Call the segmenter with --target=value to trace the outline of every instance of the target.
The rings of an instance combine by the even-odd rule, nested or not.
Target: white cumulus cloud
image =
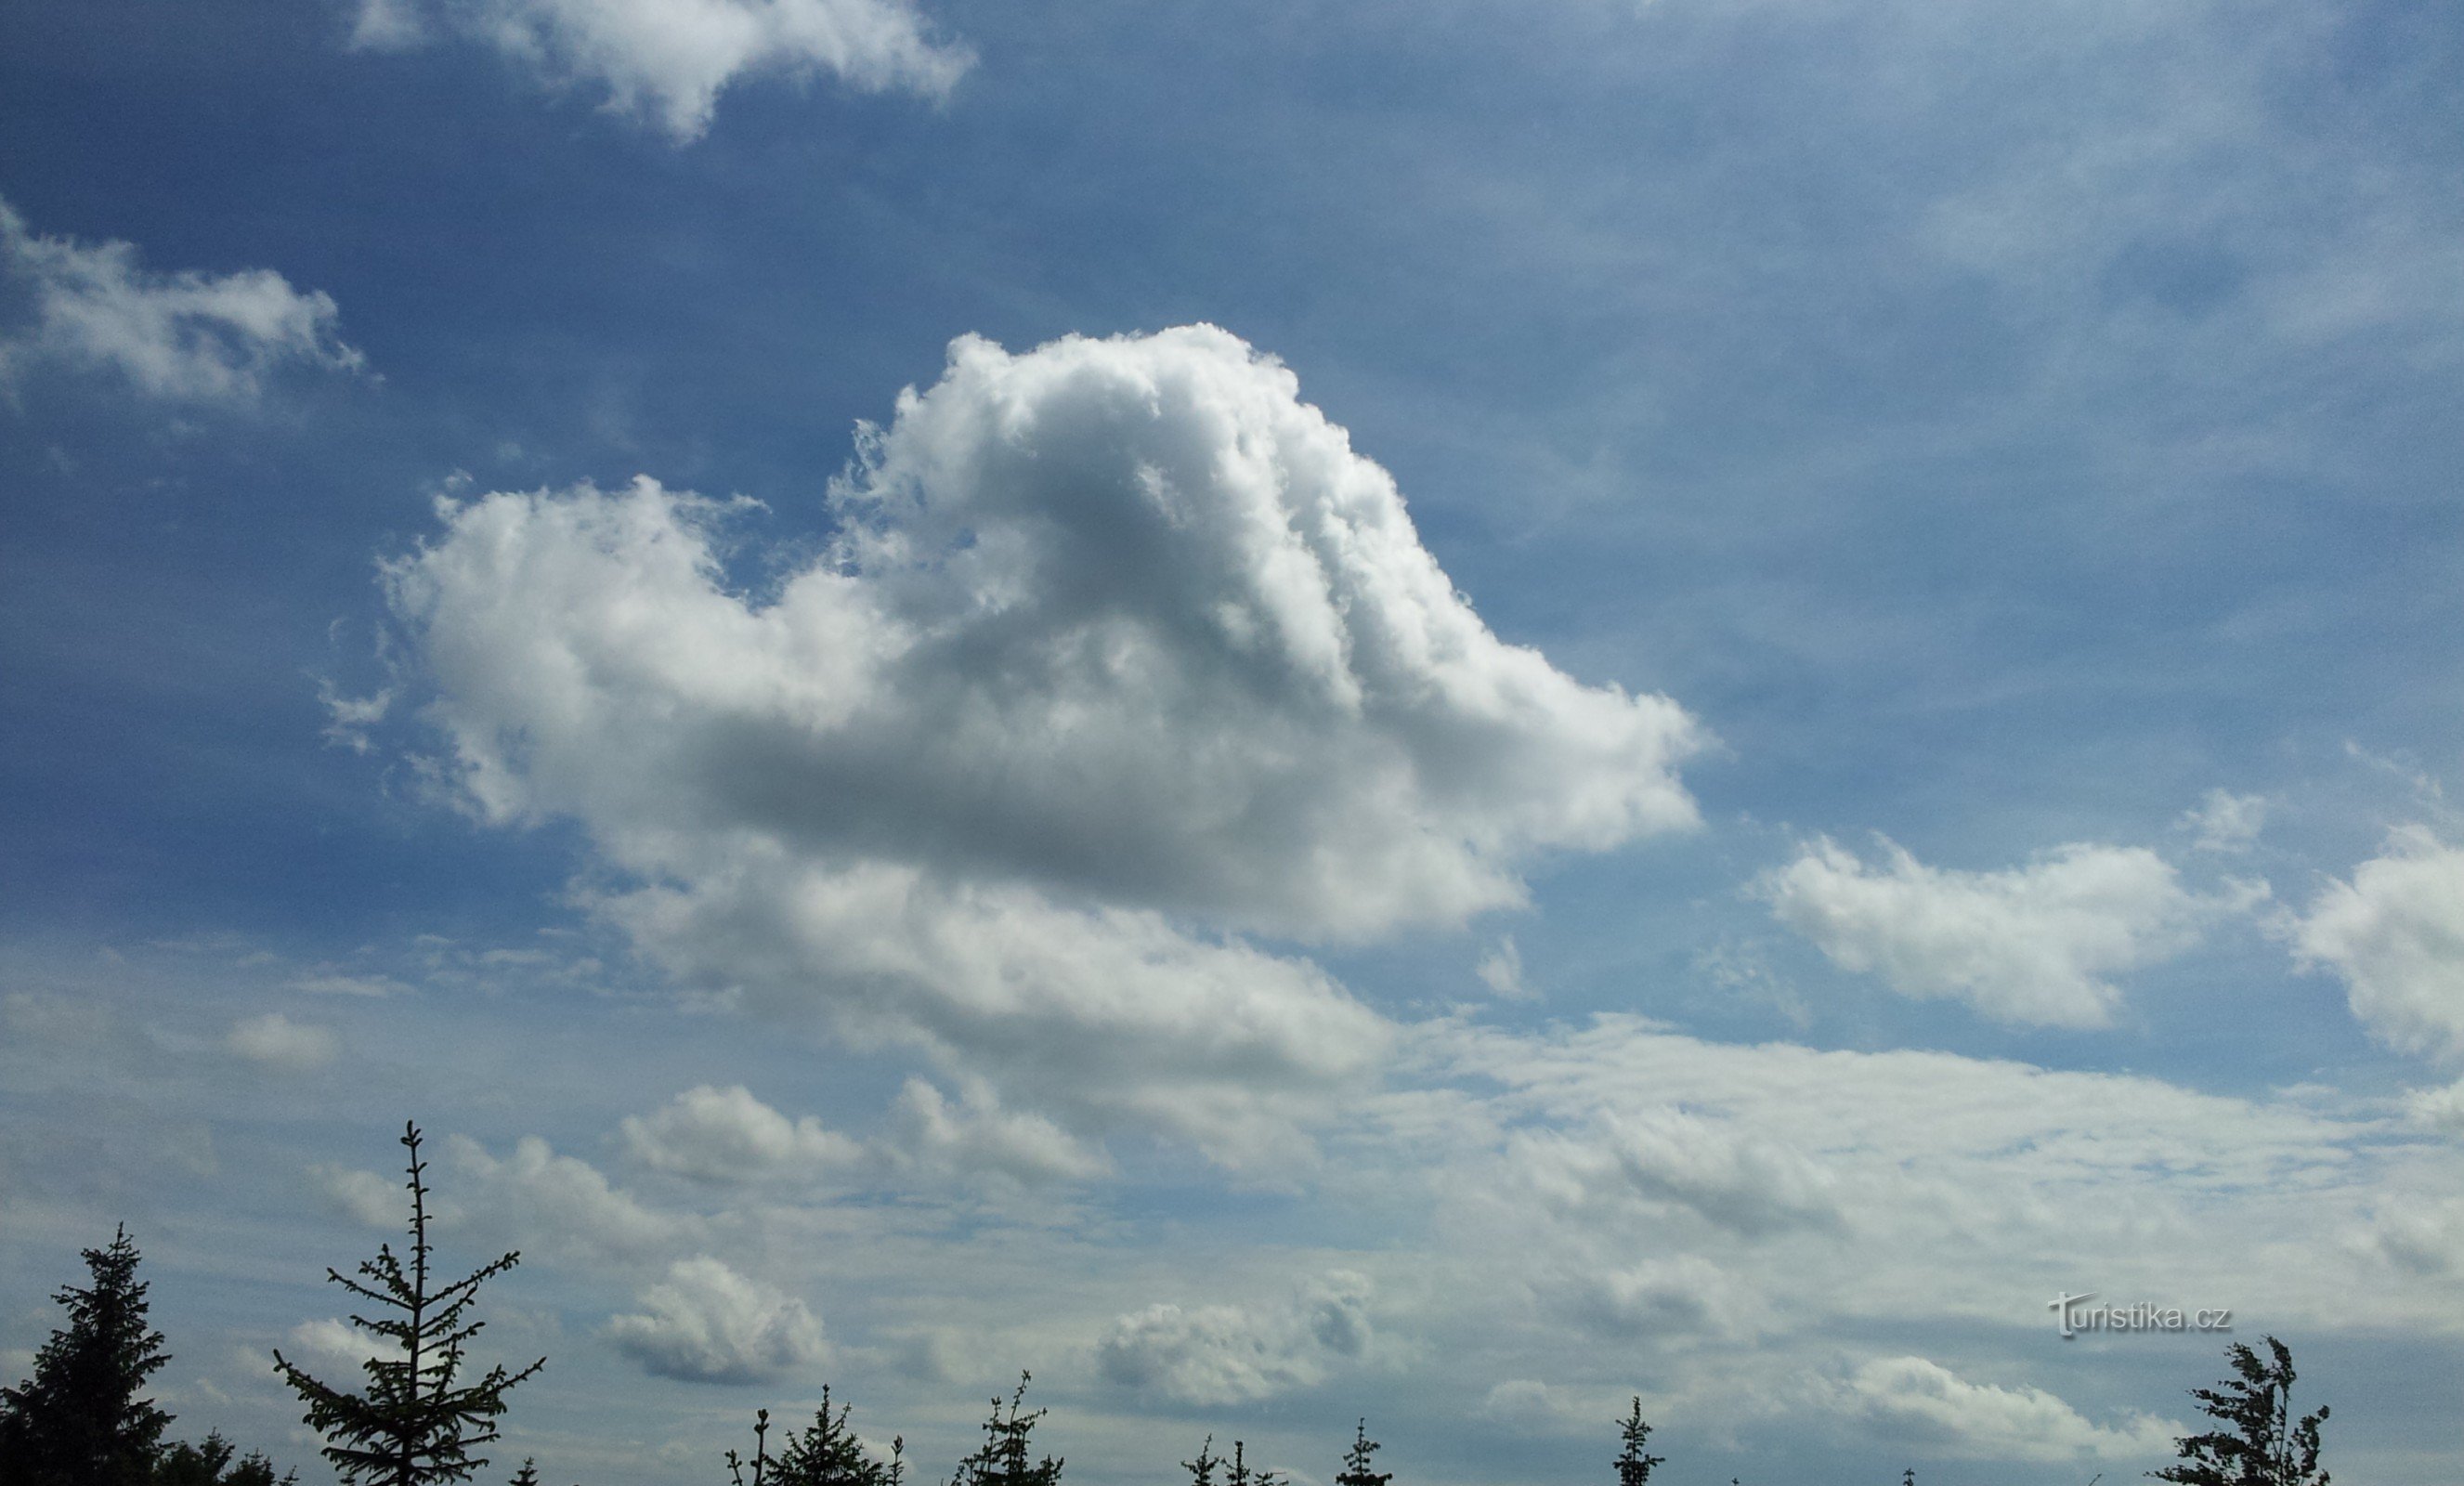
[[[2408,1116],[2413,1123],[2431,1129],[2450,1134],[2464,1135],[2464,1080],[2442,1086],[2413,1090],[2407,1095],[2405,1105]]]
[[[390,1359],[401,1356],[401,1348],[388,1340],[355,1326],[338,1317],[302,1322],[289,1333],[289,1342],[297,1357],[355,1368],[372,1358]]]
[[[2306,964],[2332,969],[2346,983],[2351,1012],[2375,1038],[2399,1050],[2452,1059],[2464,1057],[2464,850],[2444,844],[2423,829],[2395,832],[2385,854],[2357,867],[2350,882],[2331,884],[2294,928],[2296,951]]]
[[[457,1134],[448,1144],[455,1166],[470,1180],[463,1190],[469,1211],[485,1217],[492,1230],[550,1261],[621,1262],[671,1252],[696,1229],[691,1216],[653,1210],[612,1184],[596,1168],[577,1158],[559,1155],[539,1137],[522,1137],[508,1156],[499,1159],[476,1142]]]
[[[323,292],[297,292],[279,273],[261,268],[216,275],[194,271],[160,272],[143,268],[135,246],[122,240],[90,244],[33,233],[7,202],[0,202],[0,276],[29,295],[32,322],[0,327],[0,392],[12,388],[38,366],[115,373],[142,394],[171,402],[247,404],[258,399],[268,377],[284,364],[297,363],[338,370],[357,370],[363,357],[337,338],[338,307]]]
[[[302,1070],[318,1067],[333,1060],[340,1051],[340,1038],[329,1029],[312,1024],[295,1022],[277,1012],[237,1021],[225,1038],[226,1046],[235,1055],[264,1065]]]
[[[2211,789],[2199,806],[2186,813],[2179,824],[2195,832],[2194,847],[2201,850],[2229,853],[2248,852],[2262,831],[2271,803],[2264,796],[2238,796],[2222,789]]]
[[[776,1381],[822,1358],[825,1349],[821,1324],[803,1300],[739,1274],[716,1258],[701,1256],[673,1262],[663,1280],[648,1286],[637,1299],[643,1313],[615,1316],[605,1334],[622,1351],[655,1375],[694,1382],[745,1383]]]
[[[975,1082],[955,1103],[925,1079],[909,1079],[891,1106],[885,1130],[869,1140],[827,1129],[810,1115],[793,1122],[742,1088],[695,1087],[649,1116],[627,1117],[621,1128],[631,1158],[653,1169],[717,1186],[841,1177],[878,1178],[890,1175],[1000,1179],[1023,1185],[1097,1177],[1110,1164],[1045,1117],[1002,1108],[989,1087]]]
[[[475,40],[528,67],[553,87],[589,81],[606,89],[609,108],[650,118],[680,141],[697,138],[708,128],[719,95],[740,77],[828,74],[864,92],[902,90],[941,98],[973,62],[965,48],[935,40],[913,0],[361,0],[352,41],[362,47],[385,51],[415,46],[442,33]]]
[[[921,1173],[992,1177],[1023,1184],[1088,1179],[1106,1173],[1110,1163],[1043,1116],[1001,1108],[988,1087],[974,1083],[955,1105],[935,1086],[920,1079],[910,1079],[893,1106],[891,1130],[874,1147],[879,1156],[899,1169]]]
[[[1274,1147],[1317,1092],[1360,1080],[1388,1031],[1311,963],[1253,949],[1242,932],[1354,941],[1524,901],[1517,862],[1546,848],[1601,849],[1696,820],[1674,766],[1702,741],[1694,722],[1668,699],[1580,683],[1488,631],[1420,543],[1391,478],[1299,394],[1292,374],[1220,329],[1189,327],[1146,337],[1061,340],[1021,356],[962,337],[936,386],[908,393],[831,495],[841,529],[831,547],[758,601],[728,584],[716,547],[731,509],[638,481],[627,491],[494,495],[442,507],[443,535],[388,569],[389,594],[424,659],[461,788],[481,816],[507,823],[571,817],[638,886],[602,898],[603,910],[683,980],[774,1008],[819,1007],[852,1039],[907,1040],[1085,1121],[1162,1125],[1232,1160]]]
[[[369,1229],[401,1229],[410,1220],[410,1202],[402,1175],[388,1177],[372,1171],[319,1163],[307,1169],[307,1173],[331,1209]],[[430,1214],[458,1213],[458,1207],[430,1200]]]
[[[1833,1407],[1887,1438],[1922,1444],[1934,1453],[1979,1459],[2055,1461],[2169,1457],[2179,1426],[2143,1413],[2132,1413],[2116,1425],[2096,1424],[2057,1396],[2032,1387],[2010,1388],[1973,1383],[1923,1357],[1902,1356],[1868,1361],[1829,1392]]]
[[[1824,1227],[1838,1221],[1828,1176],[1814,1163],[1787,1147],[1679,1109],[1609,1114],[1582,1132],[1519,1132],[1509,1144],[1509,1166],[1540,1203],[1567,1212],[1606,1214],[1624,1224],[1628,1205],[1684,1210],[1713,1227],[1748,1238],[1806,1226]]]
[[[2108,1024],[2122,993],[2105,977],[2171,957],[2194,945],[2212,915],[2262,889],[2245,888],[2242,898],[2206,899],[2183,887],[2172,866],[2145,848],[2076,843],[2057,848],[2023,867],[1985,873],[1930,867],[1885,840],[1881,863],[1872,866],[1826,838],[1806,845],[1794,861],[1765,875],[1757,885],[1779,922],[1806,937],[1841,969],[1879,975],[1892,990],[1910,997],[1960,999],[1999,1021],[2091,1028]]]
[[[1475,966],[1476,975],[1500,998],[1511,1001],[1536,1000],[1540,994],[1526,982],[1522,959],[1511,934],[1503,937]]]
[[[1307,1285],[1287,1300],[1259,1304],[1188,1307],[1164,1302],[1118,1319],[1098,1348],[1098,1364],[1107,1380],[1133,1388],[1153,1388],[1181,1402],[1199,1406],[1247,1403],[1325,1380],[1331,1366],[1362,1358],[1374,1336],[1366,1306],[1372,1288],[1365,1276],[1336,1270]]]
[[[703,1086],[689,1090],[650,1116],[625,1118],[621,1127],[628,1154],[650,1169],[707,1183],[740,1183],[785,1175],[807,1175],[861,1159],[861,1143],[827,1129],[810,1115],[795,1122],[757,1099],[748,1089],[740,1085],[726,1088]]]

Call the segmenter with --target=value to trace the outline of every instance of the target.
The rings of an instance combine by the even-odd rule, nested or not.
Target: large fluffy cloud
[[[272,269],[251,269],[224,274],[145,270],[133,244],[117,240],[94,244],[33,233],[9,204],[0,201],[0,278],[20,286],[32,304],[31,323],[0,328],[0,390],[10,389],[39,364],[115,373],[143,394],[174,402],[245,404],[259,397],[268,375],[288,362],[355,370],[363,359],[336,337],[337,305],[322,292],[301,293]]]
[[[2064,846],[2023,867],[1989,873],[1932,868],[1885,840],[1883,863],[1873,867],[1826,838],[1807,845],[1793,862],[1766,875],[1758,885],[1781,923],[1802,934],[1843,970],[1878,974],[1893,990],[1911,997],[1961,999],[2000,1021],[2092,1028],[2108,1024],[2121,994],[2105,977],[2174,955],[2195,943],[2207,919],[2223,905],[2185,889],[2172,867],[2147,849],[2079,843]]]
[[[935,41],[912,0],[361,0],[353,38],[359,46],[385,49],[414,46],[439,32],[473,38],[528,66],[553,85],[590,80],[606,88],[611,108],[651,117],[681,141],[698,137],[708,127],[719,93],[745,75],[826,73],[865,91],[907,90],[942,98],[971,63],[966,50]]]
[[[741,1383],[775,1381],[819,1359],[825,1349],[820,1323],[803,1301],[741,1275],[715,1257],[701,1256],[672,1263],[665,1278],[644,1289],[640,1298],[643,1312],[613,1317],[605,1332],[616,1346],[654,1374],[694,1382]]]
[[[709,1184],[740,1184],[781,1177],[808,1176],[859,1160],[863,1151],[858,1142],[827,1129],[811,1116],[793,1122],[739,1085],[727,1088],[701,1086],[687,1091],[651,1115],[625,1118],[621,1128],[628,1155],[648,1168]]]
[[[2306,962],[2333,969],[2347,984],[2351,1011],[2375,1037],[2397,1049],[2450,1058],[2464,1057],[2464,850],[2444,844],[2423,830],[2398,831],[2385,854],[2360,865],[2349,883],[2335,883],[2322,892],[2295,929],[2297,951]]]
[[[1221,330],[1192,326],[1149,337],[1059,341],[1023,356],[964,337],[936,386],[901,395],[893,426],[866,433],[861,463],[830,492],[840,529],[828,550],[759,601],[729,586],[718,552],[730,509],[638,480],[628,491],[494,495],[443,509],[444,535],[388,570],[389,589],[438,689],[429,714],[451,738],[453,777],[488,819],[576,819],[634,886],[602,899],[605,910],[683,979],[775,1005],[824,1004],[847,1036],[912,1040],[1104,1118],[1177,1123],[1221,1150],[1256,1148],[1310,1093],[1359,1076],[1385,1031],[1309,962],[1266,954],[1227,932],[1356,940],[1522,901],[1517,861],[1545,848],[1599,849],[1695,819],[1673,767],[1699,740],[1694,723],[1667,699],[1579,683],[1488,631],[1420,543],[1391,478],[1307,403],[1290,373]]]
[[[1200,1405],[1248,1403],[1324,1380],[1332,1365],[1358,1360],[1369,1348],[1374,1330],[1366,1309],[1373,1285],[1357,1273],[1338,1270],[1304,1286],[1287,1300],[1256,1304],[1186,1307],[1165,1302],[1118,1319],[1098,1348],[1098,1364],[1107,1380],[1133,1388],[1154,1388],[1182,1403]]]

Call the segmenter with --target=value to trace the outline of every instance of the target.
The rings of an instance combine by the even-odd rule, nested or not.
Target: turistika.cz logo
[[[2074,1295],[2063,1293],[2048,1305],[2056,1314],[2059,1336],[2068,1340],[2083,1332],[2230,1332],[2233,1328],[2231,1308],[2207,1308],[2189,1310],[2143,1301],[2129,1305],[2089,1304],[2097,1296],[2096,1291]]]

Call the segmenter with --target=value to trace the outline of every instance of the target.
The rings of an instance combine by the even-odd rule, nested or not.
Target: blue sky
[[[1710,0],[1004,7],[952,0],[298,0],[204,7],[99,0],[0,15],[0,1370],[23,1371],[83,1248],[130,1224],[174,1350],[167,1406],[319,1477],[268,1349],[352,1366],[322,1276],[398,1226],[385,1185],[407,1117],[433,1138],[449,1256],[523,1249],[488,1337],[551,1365],[518,1395],[500,1454],[592,1484],[708,1478],[759,1408],[809,1410],[825,1382],[936,1474],[968,1446],[983,1397],[1029,1366],[1073,1479],[1154,1480],[1209,1433],[1320,1483],[1362,1413],[1406,1485],[1587,1479],[1639,1393],[1672,1481],[2123,1478],[2164,1462],[2226,1337],[2056,1334],[2056,1293],[2234,1310],[2234,1338],[2290,1340],[2342,1477],[2448,1481],[2464,1362],[2464,653],[2460,26],[2424,8]]]

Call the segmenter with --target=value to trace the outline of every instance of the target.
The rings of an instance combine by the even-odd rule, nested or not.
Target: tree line
[[[491,1462],[473,1451],[495,1442],[511,1390],[544,1368],[544,1356],[517,1371],[498,1365],[474,1379],[466,1375],[467,1346],[486,1323],[470,1316],[481,1285],[519,1263],[517,1250],[448,1282],[433,1273],[421,1132],[408,1124],[403,1136],[412,1213],[405,1253],[385,1244],[349,1278],[330,1268],[326,1276],[372,1312],[350,1321],[383,1345],[364,1364],[362,1388],[332,1386],[274,1351],[274,1369],[303,1404],[303,1421],[324,1442],[319,1453],[349,1486],[435,1486],[471,1480]],[[91,1282],[55,1294],[67,1318],[37,1355],[31,1379],[0,1391],[0,1486],[297,1486],[259,1452],[242,1455],[215,1431],[197,1443],[163,1440],[174,1417],[140,1393],[169,1358],[164,1335],[148,1326],[147,1284],[135,1277],[141,1255],[122,1225],[107,1247],[82,1251]],[[2217,1428],[2176,1441],[2177,1461],[2148,1475],[2176,1486],[2330,1486],[2320,1461],[2323,1408],[2295,1420],[2290,1402],[2295,1374],[2288,1347],[2270,1335],[2265,1355],[2241,1343],[2227,1348],[2233,1377],[2189,1392]],[[730,1450],[722,1456],[730,1486],[907,1486],[904,1437],[894,1437],[886,1458],[868,1448],[848,1427],[850,1405],[835,1404],[828,1387],[811,1424],[782,1431],[774,1451],[768,1410],[757,1410],[752,1455]],[[1060,1486],[1064,1460],[1035,1451],[1031,1434],[1047,1410],[1023,1407],[1030,1375],[1023,1372],[1009,1398],[993,1397],[980,1446],[960,1461],[946,1486]],[[1251,1467],[1238,1438],[1228,1458],[1215,1454],[1211,1433],[1182,1466],[1193,1486],[1290,1486],[1285,1473]],[[1663,1459],[1646,1452],[1651,1431],[1637,1395],[1623,1419],[1616,1486],[1646,1486]],[[1376,1471],[1364,1417],[1332,1486],[1391,1486],[1394,1475]],[[541,1486],[535,1460],[522,1461],[510,1486]]]

